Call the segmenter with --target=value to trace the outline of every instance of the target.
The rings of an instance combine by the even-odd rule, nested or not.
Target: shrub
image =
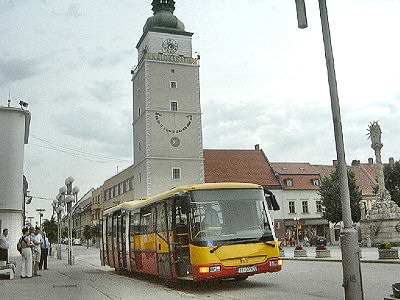
[[[318,244],[316,247],[316,250],[326,250],[326,246],[322,244]]]
[[[303,247],[299,245],[300,246],[296,246],[295,249],[296,250],[303,250]]]
[[[384,242],[380,244],[378,248],[381,249],[391,249],[392,247],[391,243],[389,242]]]

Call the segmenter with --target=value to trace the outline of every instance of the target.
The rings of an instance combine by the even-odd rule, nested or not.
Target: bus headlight
[[[207,273],[220,272],[221,270],[221,266],[214,266],[208,267],[204,266],[206,267],[199,267],[199,273]]]
[[[282,265],[283,264],[283,260],[271,260],[269,263],[271,267],[278,266]]]
[[[210,272],[220,272],[221,270],[221,266],[211,266],[210,268]]]

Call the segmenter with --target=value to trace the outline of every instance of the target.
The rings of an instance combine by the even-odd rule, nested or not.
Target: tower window
[[[172,171],[172,179],[181,179],[181,169],[179,168],[173,168]]]
[[[177,88],[177,82],[175,81],[170,81],[170,88]]]
[[[303,213],[309,213],[308,206],[308,201],[302,201],[302,209]]]
[[[295,202],[293,201],[289,201],[289,212],[290,214],[294,214],[295,212]]]
[[[178,111],[178,102],[176,101],[171,101],[170,104],[170,110],[173,111]]]
[[[141,114],[141,109],[142,108],[138,107],[138,116],[142,115]]]
[[[138,145],[138,150],[140,153],[141,149],[141,143],[139,140]]]
[[[171,69],[171,73],[175,73],[175,70],[173,69]]]

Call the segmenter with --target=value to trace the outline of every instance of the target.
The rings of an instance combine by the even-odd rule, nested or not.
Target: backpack
[[[17,250],[20,252],[18,253],[22,253],[22,244],[24,237],[21,237],[18,242],[17,245]]]

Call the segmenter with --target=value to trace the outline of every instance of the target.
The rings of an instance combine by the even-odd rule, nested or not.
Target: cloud
[[[45,59],[39,58],[9,58],[11,59],[1,60],[0,63],[0,84],[6,84],[11,82],[23,80],[31,78],[42,73],[43,72],[40,67],[43,63]]]

